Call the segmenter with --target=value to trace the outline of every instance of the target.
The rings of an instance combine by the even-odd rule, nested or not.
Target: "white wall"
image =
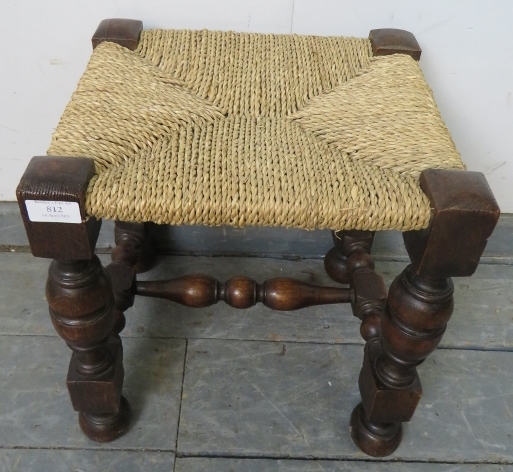
[[[3,2],[0,24],[4,39],[0,51],[2,69],[0,79],[0,201],[15,199],[15,187],[31,156],[45,154],[52,132],[86,64],[91,50],[89,38],[102,18],[119,17],[141,19],[146,27],[208,29],[306,34],[367,36],[369,29],[387,27],[406,29],[415,34],[423,50],[421,65],[459,150],[469,169],[485,172],[503,212],[513,212],[513,1],[509,0],[297,0],[57,0],[43,2],[38,0],[10,0]]]

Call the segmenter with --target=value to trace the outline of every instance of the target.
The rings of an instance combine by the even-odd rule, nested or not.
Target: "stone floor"
[[[349,413],[359,401],[357,381],[363,350],[357,323],[348,306],[315,307],[294,312],[272,312],[261,305],[241,312],[222,303],[205,309],[191,310],[163,300],[138,298],[134,307],[127,312],[128,322],[124,334],[125,377],[124,393],[134,409],[131,429],[125,436],[109,444],[99,445],[83,437],[69,402],[64,380],[71,352],[53,331],[43,296],[48,261],[31,257],[14,204],[0,204],[0,262],[2,269],[0,293],[0,471],[155,471],[198,472],[202,471],[291,472],[322,471],[423,471],[427,472],[470,471],[513,471],[513,217],[504,216],[474,277],[454,280],[456,309],[439,349],[418,369],[425,391],[413,420],[405,425],[403,443],[393,455],[379,462],[364,455],[353,445],[348,432]],[[205,233],[197,229],[183,230],[174,242],[179,248],[143,277],[151,279],[173,277],[186,272],[203,272],[224,280],[235,274],[248,275],[260,281],[266,278],[291,275],[313,283],[331,283],[325,274],[320,256],[329,244],[329,233],[319,232],[296,243],[293,232],[245,233],[215,229]],[[377,234],[376,249],[377,268],[388,284],[407,262],[397,233]],[[207,256],[231,252],[214,244],[216,230],[220,239],[233,236],[235,250],[269,257]],[[108,264],[112,237],[107,224],[99,244],[102,262]],[[187,240],[202,247],[202,256],[188,256],[180,247]],[[277,258],[273,248],[278,246],[287,258]],[[265,246],[265,235],[277,244]]]

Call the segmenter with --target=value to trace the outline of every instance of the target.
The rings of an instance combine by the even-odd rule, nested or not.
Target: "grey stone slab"
[[[49,261],[44,259],[34,258],[31,254],[9,253],[0,253],[0,265],[2,272],[0,287],[0,334],[29,334],[56,335],[49,321],[48,306],[45,299],[45,287]]]
[[[153,452],[70,450],[20,449],[5,449],[0,451],[0,470],[4,472],[116,472],[172,472],[174,463],[174,453]]]
[[[192,309],[164,300],[137,297],[134,307],[127,311],[127,326],[122,335],[129,337],[158,337],[240,339],[332,343],[362,343],[359,333],[359,321],[354,318],[348,305],[326,305],[290,312],[274,312],[260,304],[245,311],[233,309],[222,302],[214,306],[203,309]],[[455,311],[442,342],[441,347],[489,349],[513,349],[513,266],[481,264],[473,277],[455,279]],[[35,258],[28,254],[0,253],[0,261],[5,275],[0,288],[0,334],[37,334],[55,336],[43,295],[49,261]],[[196,272],[204,272],[224,281],[237,274],[250,276],[260,282],[269,277],[294,276],[308,283],[334,285],[324,272],[322,260],[303,260],[295,261],[255,258],[225,258],[174,256],[163,258],[159,266],[149,273],[140,275],[140,279],[163,279]],[[405,267],[406,263],[382,261],[377,263],[377,270],[382,273],[387,284]],[[109,264],[109,255],[101,255],[102,263]]]
[[[103,220],[102,225],[96,246],[96,252],[99,253],[108,252],[115,246],[114,237],[114,221],[108,220]]]
[[[0,336],[0,419],[0,443],[3,447],[117,449],[148,449],[173,451],[175,447],[185,346],[185,340],[170,340],[141,338],[124,340],[125,382],[123,392],[132,406],[133,416],[132,428],[126,435],[111,443],[100,445],[89,440],[80,432],[77,415],[72,409],[67,392],[65,379],[71,352],[61,339],[41,336]]]
[[[307,472],[350,472],[354,471],[377,472],[408,472],[412,471],[425,472],[509,472],[513,471],[513,466],[509,465],[475,464],[447,464],[425,463],[413,463],[354,461],[290,460],[292,459],[241,459],[215,458],[177,458],[174,472]]]
[[[409,261],[408,255],[403,242],[402,233],[397,231],[381,231],[375,233],[372,249],[372,255],[377,260],[385,259],[386,260],[394,260]]]
[[[453,278],[455,288],[454,297],[455,303],[454,312],[441,343],[441,347],[451,347],[481,349],[513,349],[513,266],[481,264],[472,277],[464,278]]]
[[[348,430],[348,422],[352,408],[359,402],[357,379],[362,360],[362,348],[357,346],[205,340],[189,341],[183,392],[178,447],[179,455],[206,456],[342,459],[367,459],[352,442]],[[424,389],[424,395],[412,422],[405,426],[403,443],[390,458],[396,460],[449,462],[513,462],[513,385],[511,371],[511,353],[437,350],[419,370]]]

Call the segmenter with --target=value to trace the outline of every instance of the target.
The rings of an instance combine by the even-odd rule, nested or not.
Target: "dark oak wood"
[[[102,20],[92,38],[92,43],[93,49],[103,42],[107,41],[116,43],[131,50],[135,50],[137,47],[140,35],[143,29],[143,23],[139,20],[123,19],[116,18]]]
[[[154,266],[156,255],[156,251],[153,246],[152,241],[150,237],[147,223],[134,223],[115,221],[115,238],[116,246],[113,250],[111,259],[115,262],[123,262],[134,267],[137,274],[138,273],[146,272]]]
[[[375,232],[351,230],[345,231],[332,232],[335,247],[328,252],[324,260],[324,266],[329,276],[334,280],[341,283],[349,283],[354,293],[352,304],[353,314],[362,320],[360,331],[363,338],[369,340],[379,336],[380,317],[384,311],[387,295],[386,288],[381,277],[374,272],[375,265],[370,253]]]
[[[434,274],[441,278],[469,276],[475,272],[481,255],[485,248],[488,239],[496,225],[500,214],[500,210],[483,174],[477,172],[429,169],[422,172],[420,179],[421,188],[430,199],[433,213],[429,229],[419,231],[404,232],[405,245],[416,273],[429,276]],[[443,254],[440,254],[440,248],[444,248]]]
[[[351,287],[355,293],[352,305],[353,314],[361,320],[360,332],[364,340],[368,341],[380,336],[380,320],[385,308],[387,293],[382,277],[374,272],[375,266],[373,259],[370,253],[374,236],[374,232],[364,231],[348,231],[344,233],[343,252],[347,259],[347,264],[351,279]]]
[[[79,422],[84,432],[92,439],[98,441],[109,441],[126,431],[128,427],[130,412],[127,401],[120,399],[124,374],[123,370],[121,340],[112,334],[115,323],[113,310],[114,298],[109,277],[94,252],[101,222],[86,216],[85,197],[88,184],[94,173],[94,161],[86,158],[45,156],[33,158],[21,180],[17,192],[21,211],[34,255],[55,259],[50,265],[46,289],[46,296],[53,325],[58,333],[73,351],[67,377],[67,384],[72,404],[75,410],[79,412]],[[30,220],[26,205],[26,200],[69,202],[78,203],[77,216],[80,223],[34,222]]]
[[[124,311],[133,306],[135,295],[136,272],[133,266],[120,262],[113,262],[105,268],[111,281],[114,298],[114,305],[113,309],[114,325],[112,329],[112,334],[119,335],[126,325],[126,321]]]
[[[74,409],[80,412],[79,422],[84,432],[94,441],[109,441],[126,431],[129,423],[129,411],[126,407],[126,402],[121,406],[121,393],[124,375],[122,363],[122,352],[119,338],[111,337],[114,320],[112,311],[114,300],[108,276],[96,256],[89,260],[68,262],[55,261],[51,262],[46,289],[46,295],[53,324],[57,332],[73,351],[68,373],[67,383],[70,396]]]
[[[352,290],[343,288],[318,286],[309,284],[289,278],[280,278],[272,279],[260,284],[247,277],[237,276],[223,283],[207,275],[196,274],[163,281],[136,282],[136,295],[164,298],[191,307],[206,307],[223,300],[232,307],[241,309],[248,308],[260,302],[271,309],[289,311],[315,305],[351,302],[353,297]]]
[[[124,311],[133,305],[135,293],[136,274],[144,272],[153,267],[156,257],[156,252],[148,233],[148,225],[144,223],[130,223],[115,221],[115,238],[116,246],[112,252],[113,263],[107,267],[112,282],[115,301],[114,314],[116,322],[113,331],[118,334],[123,330],[126,323]]]
[[[344,233],[341,231],[332,231],[332,236],[334,247],[330,249],[324,258],[324,268],[329,277],[336,282],[343,284],[350,284],[350,275],[347,266],[347,259],[343,252],[343,243]]]
[[[93,256],[101,222],[92,217],[87,219],[85,212],[85,196],[88,184],[94,173],[94,163],[92,159],[76,157],[38,156],[31,160],[21,179],[16,192],[20,210],[33,256],[63,260],[72,260],[89,259]],[[35,222],[30,221],[26,206],[25,200],[75,202],[79,204],[82,219],[82,223],[76,224],[71,223]]]
[[[389,455],[399,443],[402,434],[400,424],[411,419],[422,394],[422,390],[416,369],[438,345],[444,333],[453,310],[453,286],[450,276],[468,276],[474,272],[487,239],[495,227],[499,214],[499,210],[483,176],[473,172],[429,170],[421,174],[421,186],[430,199],[433,212],[428,230],[404,233],[404,238],[412,263],[394,281],[390,287],[385,315],[381,317],[381,340],[373,340],[367,344],[359,385],[363,404],[352,414],[351,425],[352,436],[357,445],[366,453],[375,456]]]
[[[359,382],[362,394],[362,401],[366,408],[366,417],[372,423],[381,425],[409,421],[412,417],[421,395],[420,381],[414,370],[407,384],[395,385],[405,387],[394,390],[387,387],[398,379],[383,376],[381,370],[372,368],[384,355],[382,344],[379,339],[374,339],[366,344],[364,356],[363,368],[360,375]]]
[[[46,287],[46,298],[49,305],[52,321],[57,332],[74,351],[73,365],[79,373],[95,375],[101,373],[111,365],[111,357],[106,345],[112,326],[111,310],[113,303],[113,297],[108,278],[97,257],[93,256],[91,260],[68,262],[53,261],[50,266],[48,279]]]
[[[390,286],[386,314],[381,323],[382,337],[382,345],[385,355],[380,357],[376,365],[379,374],[386,384],[398,387],[406,387],[414,381],[416,373],[414,367],[420,364],[439,344],[453,310],[453,285],[451,279],[438,279],[416,275],[410,264],[394,281]]]
[[[370,31],[369,36],[371,43],[374,56],[379,56],[395,54],[405,54],[409,55],[416,60],[420,60],[421,54],[421,49],[414,35],[408,31],[397,29],[385,28],[387,29],[375,29]]]
[[[342,284],[349,284],[351,280],[351,276],[348,264],[346,252],[356,250],[370,253],[373,241],[374,232],[368,231],[332,231],[332,238],[335,246],[327,253],[324,259],[324,266],[327,273],[332,280]],[[351,245],[354,245],[354,249],[350,249]]]
[[[403,431],[401,423],[372,423],[367,419],[364,408],[361,402],[352,412],[350,420],[350,433],[353,440],[358,447],[367,454],[373,457],[382,457],[392,454],[398,447],[402,439]]]
[[[349,272],[347,268],[347,259],[339,248],[335,246],[328,251],[324,258],[324,267],[326,272],[331,279],[341,284],[350,284],[350,276]]]
[[[80,412],[79,417],[79,424],[83,432],[92,440],[98,442],[108,442],[112,441],[126,433],[128,429],[131,415],[131,408],[126,398],[121,396],[118,414],[89,414],[85,412]]]
[[[360,326],[360,333],[363,339],[367,341],[380,336],[380,319],[384,312],[387,296],[387,292],[386,287],[381,276],[369,269],[362,269],[352,273],[352,278],[351,287],[354,292],[354,299],[352,305],[353,314],[359,318],[362,322]]]

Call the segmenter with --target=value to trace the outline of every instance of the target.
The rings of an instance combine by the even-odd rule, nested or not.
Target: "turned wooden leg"
[[[343,250],[344,232],[342,231],[332,231],[332,238],[334,243],[334,247],[330,249],[324,258],[324,267],[326,272],[331,279],[342,284],[350,284],[350,275],[347,266],[347,258],[344,254]],[[369,251],[370,253],[370,246]]]
[[[90,439],[100,442],[111,441],[125,432],[128,428],[130,413],[128,402],[121,395],[124,373],[123,369],[121,343],[119,338],[110,336],[114,323],[113,309],[114,299],[109,280],[97,257],[93,256],[92,260],[78,261],[53,261],[50,267],[46,293],[53,324],[58,333],[73,351],[67,379],[68,388],[74,409],[79,412],[79,422],[83,431]]]
[[[115,236],[116,246],[112,253],[112,262],[107,268],[112,284],[115,299],[114,314],[115,321],[113,332],[118,335],[123,330],[126,323],[124,311],[133,305],[135,293],[136,274],[149,270],[155,264],[156,252],[151,243],[148,233],[148,226],[144,223],[129,223],[116,221],[115,226]]]
[[[147,271],[153,267],[156,256],[156,251],[153,246],[149,233],[147,223],[131,223],[115,221],[115,238],[116,246],[112,253],[112,260],[115,262],[122,262],[135,268],[136,273],[141,273]]]
[[[481,255],[498,219],[499,209],[482,174],[473,172],[437,170],[426,170],[421,175],[420,182],[423,190],[430,199],[433,212],[429,229],[404,233],[405,244],[412,262],[394,281],[390,287],[385,315],[381,319],[381,338],[372,339],[367,343],[359,383],[362,401],[353,412],[350,425],[353,440],[363,451],[372,456],[385,456],[392,453],[400,443],[402,436],[401,423],[411,419],[422,394],[422,390],[416,369],[439,344],[453,310],[453,286],[450,276],[471,276],[477,267]]]
[[[354,294],[351,306],[354,315],[362,321],[360,331],[363,339],[367,341],[379,336],[380,319],[384,310],[387,293],[382,278],[374,272],[375,264],[370,253],[374,237],[374,232],[352,230],[332,232],[335,247],[327,253],[324,260],[325,270],[332,279],[340,283],[349,283]]]
[[[79,412],[79,423],[85,434],[94,441],[111,441],[128,430],[130,407],[121,394],[124,376],[121,343],[119,337],[111,335],[115,321],[113,309],[114,298],[109,277],[94,254],[94,250],[101,223],[94,218],[85,218],[85,195],[89,181],[94,174],[94,162],[89,158],[69,158],[45,156],[33,158],[21,180],[17,190],[17,197],[32,251],[35,256],[54,259],[50,266],[46,290],[46,295],[53,324],[57,332],[66,342],[73,352],[67,376],[67,384],[72,404],[75,410]]]
[[[368,231],[349,230],[347,231],[332,231],[332,238],[334,243],[334,247],[328,251],[324,259],[324,266],[327,273],[330,278],[335,281],[342,284],[349,284],[351,280],[351,272],[348,263],[348,258],[352,255],[361,254],[363,258],[370,254],[373,242],[374,232]],[[368,266],[374,268],[372,258],[367,258]],[[352,264],[353,268],[356,268],[355,257],[353,257]]]
[[[132,265],[121,262],[113,262],[106,267],[107,272],[111,281],[114,298],[114,305],[112,309],[114,321],[112,332],[115,336],[119,336],[125,326],[126,322],[124,311],[133,306],[135,294],[136,276],[135,268]]]

